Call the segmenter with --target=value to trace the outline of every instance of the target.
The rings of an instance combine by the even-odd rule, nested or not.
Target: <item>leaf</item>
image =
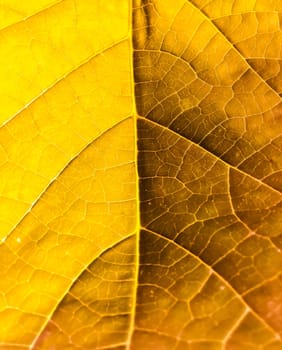
[[[164,0],[106,1],[32,1],[25,3],[8,0],[0,4],[2,22],[0,75],[1,117],[0,141],[1,177],[0,223],[2,243],[0,247],[0,349],[61,349],[256,350],[277,350],[281,348],[282,319],[281,236],[281,63],[280,52],[281,32],[279,18],[282,9],[279,1]]]

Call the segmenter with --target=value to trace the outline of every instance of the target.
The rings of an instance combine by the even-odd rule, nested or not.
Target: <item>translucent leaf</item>
[[[0,96],[1,100],[0,157],[0,350],[95,349],[136,350],[281,350],[282,317],[281,192],[281,127],[281,2],[277,0],[242,1],[238,0],[190,0],[30,1],[2,0],[0,4]]]

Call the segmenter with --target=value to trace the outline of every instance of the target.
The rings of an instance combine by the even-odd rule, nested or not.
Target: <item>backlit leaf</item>
[[[191,0],[30,1],[2,0],[0,4],[0,97],[1,101],[0,158],[0,350],[86,349],[149,350],[280,350],[282,345],[281,167],[281,91],[281,1]]]

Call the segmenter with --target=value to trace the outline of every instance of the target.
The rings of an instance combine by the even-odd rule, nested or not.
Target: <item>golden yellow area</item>
[[[0,310],[4,310],[0,318],[0,328],[5,331],[0,332],[0,342],[15,343],[19,341],[26,345],[32,343],[56,309],[62,299],[84,270],[103,253],[126,238],[135,234],[136,222],[136,203],[133,128],[133,121],[131,117],[117,124],[89,145],[68,165],[41,197],[40,200],[17,226],[2,245],[0,249],[2,265],[0,280],[1,291],[6,297],[1,301]],[[127,298],[132,298],[134,268],[131,272],[132,283],[128,284]],[[11,325],[18,323],[28,327],[28,333],[23,337],[21,336],[27,332],[19,327],[17,332]],[[132,244],[130,253],[133,257],[131,262],[134,267],[135,244]],[[117,284],[119,267],[118,262],[115,266]],[[5,310],[9,304],[9,313]],[[26,316],[30,323],[26,325]]]
[[[2,30],[1,35],[0,49],[1,53],[0,66],[1,84],[0,82],[1,111],[0,124],[5,123],[14,118],[24,109],[28,107],[32,102],[70,74],[104,50],[124,39],[128,36],[128,2],[123,0],[118,4],[102,1],[73,1],[63,0],[32,17],[30,17]],[[99,19],[96,17],[99,12]]]
[[[11,0],[1,0],[0,7],[0,17],[1,29],[9,26],[26,19],[26,18],[37,15],[40,12],[44,11],[44,10],[57,4],[61,0],[31,0],[27,1]]]
[[[36,343],[45,339],[44,332],[54,314],[70,291],[79,289],[80,280],[87,281],[87,288],[101,290],[96,298],[97,315],[88,316],[88,321],[99,322],[101,331],[96,338],[97,346],[127,340],[132,322],[131,312],[136,285],[136,191],[135,134],[131,68],[128,1],[118,3],[100,1],[16,2],[0,3],[0,13],[7,22],[2,22],[1,40],[0,85],[1,106],[0,153],[0,236],[1,240],[0,253],[1,258],[0,287],[0,348],[32,348],[49,346]],[[112,260],[112,272],[107,271],[108,277],[99,271],[99,261]],[[107,303],[119,304],[122,297],[125,301],[119,305],[119,312],[128,316],[112,316]],[[123,325],[123,331],[119,337],[111,323]],[[100,277],[100,282],[86,275],[96,269]],[[87,340],[78,336],[77,342],[84,346],[89,345]],[[122,280],[126,280],[122,293],[116,287]],[[61,337],[55,335],[54,342],[59,344]],[[71,323],[68,329],[76,337]],[[126,272],[122,262],[128,262]],[[115,261],[118,251],[121,259]],[[87,303],[80,294],[81,302]],[[106,283],[107,277],[113,281]]]
[[[281,171],[282,165],[281,80],[281,1],[277,0],[23,0],[0,0],[0,350],[109,350],[280,350],[282,330],[281,227]]]
[[[33,101],[28,108],[23,110],[0,129],[1,159],[1,177],[0,192],[1,196],[0,227],[0,239],[4,238],[13,228],[18,221],[65,166],[83,150],[87,144],[92,142],[103,133],[117,123],[132,114],[132,99],[129,68],[129,40],[123,40],[118,44],[113,43],[113,46],[98,54],[74,70]]]

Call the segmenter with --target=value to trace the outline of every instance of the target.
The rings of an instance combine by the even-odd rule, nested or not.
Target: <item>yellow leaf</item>
[[[96,0],[27,1],[3,0],[0,4],[0,124],[0,350],[84,349],[151,350],[281,350],[282,319],[281,193],[281,52],[280,1],[202,0]]]

